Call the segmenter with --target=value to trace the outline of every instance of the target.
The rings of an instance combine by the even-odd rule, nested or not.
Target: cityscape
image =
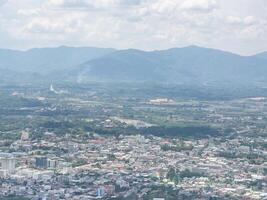
[[[103,86],[83,88],[78,87],[60,88],[53,85],[41,88],[2,88],[1,111],[1,129],[1,151],[0,155],[1,197],[15,196],[24,199],[226,199],[265,199],[267,195],[266,187],[267,159],[265,125],[267,109],[266,105],[267,99],[262,97],[223,101],[215,100],[188,100],[178,97],[172,99],[147,95],[138,96],[139,92],[134,93],[127,88],[120,88],[109,91],[109,87]],[[160,122],[175,124],[180,124],[178,128],[162,128]],[[10,125],[11,121],[22,123]]]

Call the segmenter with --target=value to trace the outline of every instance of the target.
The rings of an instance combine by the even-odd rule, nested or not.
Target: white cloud
[[[50,0],[45,4],[48,6],[55,7],[63,9],[75,9],[79,8],[82,9],[86,9],[90,8],[91,9],[108,8],[118,6],[130,6],[137,5],[141,3],[141,0]]]
[[[251,16],[247,16],[243,18],[242,17],[234,16],[228,16],[226,19],[226,20],[229,24],[234,25],[247,26],[253,25],[258,22],[257,21],[255,18],[256,17]]]
[[[40,34],[38,35],[52,34],[56,35],[59,34],[65,37],[66,37],[70,34],[80,31],[82,27],[86,27],[87,23],[91,21],[86,13],[75,13],[61,12],[59,17],[58,12],[50,12],[46,13],[40,12],[39,15],[31,17],[29,21],[23,26],[21,30],[25,33],[29,34]],[[46,15],[49,14],[49,16]]]
[[[39,14],[41,11],[40,9],[19,9],[17,12],[18,15],[25,16],[31,16],[35,15],[35,16]]]
[[[150,6],[149,4],[148,7],[149,8],[151,9],[151,12],[155,12],[163,14],[163,13],[167,13],[171,14],[175,13],[178,9],[178,7],[180,3],[180,1],[178,0],[179,1],[165,0],[159,0],[157,1]]]
[[[213,11],[213,10],[218,8],[218,2],[215,0],[186,0],[181,4],[181,8],[187,10],[199,11],[204,12],[208,12]]]
[[[186,14],[191,15],[208,14],[215,10],[219,7],[217,0],[153,0],[149,2],[148,1],[144,1],[139,8],[137,14],[140,14],[141,16],[152,15],[161,15],[162,18],[169,18],[177,16],[180,17]]]
[[[42,18],[37,18],[32,21],[25,27],[25,31],[32,33],[42,34],[53,33],[58,33],[62,34],[66,33],[71,32],[71,29],[66,25],[66,21],[64,21],[64,24],[59,21],[53,20],[53,21],[48,19]]]
[[[229,0],[26,0],[22,1],[10,0],[5,6],[1,8],[0,16],[1,20],[0,35],[6,32],[9,36],[10,45],[13,47],[19,44],[23,44],[25,48],[32,47],[32,45],[45,46],[49,45],[53,46],[59,44],[99,46],[122,48],[159,49],[194,44],[237,51],[242,53],[246,53],[254,51],[261,45],[261,49],[267,48],[267,42],[264,36],[267,36],[267,24],[266,19],[267,15],[263,8],[266,3],[262,0],[254,0],[254,6],[252,10],[244,3],[242,7],[238,6],[243,2],[247,2],[251,0],[235,0],[235,3]],[[250,40],[250,45],[244,48],[245,44]],[[251,45],[252,41],[255,41],[255,46]]]
[[[51,6],[64,8],[79,8],[88,7],[90,4],[91,3],[87,0],[49,0],[46,4],[47,6]]]

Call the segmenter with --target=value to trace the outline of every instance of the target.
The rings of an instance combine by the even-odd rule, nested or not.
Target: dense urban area
[[[20,86],[8,85],[0,86],[0,200],[54,200],[58,199],[75,200],[101,199],[158,200],[194,199],[205,200],[263,200],[267,198],[267,99],[254,89],[244,94],[236,88],[226,95],[223,90],[218,94],[199,88],[195,92],[182,87],[138,86],[98,84],[76,85],[45,84],[41,86],[26,85]]]

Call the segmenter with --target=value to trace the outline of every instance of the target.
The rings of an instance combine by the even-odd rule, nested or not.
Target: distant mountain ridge
[[[194,46],[153,51],[145,51],[134,49],[119,50],[111,49],[88,47],[70,47],[62,46],[55,48],[47,48],[31,49],[27,51],[20,51],[0,49],[0,77],[10,77],[13,71],[18,77],[18,73],[31,73],[38,74],[50,80],[64,80],[73,81],[81,83],[90,81],[113,82],[152,82],[182,84],[220,84],[224,83],[235,84],[263,84],[267,83],[267,53],[258,54],[253,56],[242,56],[224,51]],[[3,76],[3,73],[8,73],[8,76]]]
[[[93,59],[100,57],[115,51],[114,49],[103,48],[87,47],[73,47],[61,46],[54,48],[36,48],[25,51],[8,50],[4,49],[0,49],[0,69],[6,69],[18,72],[34,72],[42,74],[46,74],[52,72],[63,70],[69,70],[69,68],[74,67],[87,61]]]
[[[262,58],[263,59],[267,59],[267,51],[265,52],[263,52],[255,55],[255,57]]]
[[[132,49],[117,51],[97,59],[92,60],[79,66],[77,70],[79,75],[81,75],[88,80],[116,81],[150,81],[176,83],[202,83],[200,84],[219,82],[247,83],[252,82],[259,82],[266,81],[267,73],[267,60],[260,58],[257,56],[243,56],[223,51],[193,46],[181,48],[174,48],[166,50],[146,52]]]

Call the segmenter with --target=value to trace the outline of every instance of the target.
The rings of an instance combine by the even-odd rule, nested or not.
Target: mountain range
[[[78,48],[72,47],[62,46],[55,48],[36,48],[25,51],[10,50],[4,49],[0,49],[0,69],[6,69],[11,70],[15,72],[32,72],[42,74],[47,74],[50,72],[65,70],[69,70],[71,68],[81,64],[90,60],[98,58],[115,51],[114,49],[110,49],[89,47],[82,47]]]
[[[18,51],[14,50],[0,49],[0,79],[7,80],[12,76],[30,79],[30,74],[34,77],[40,77],[58,80],[65,80],[83,82],[91,81],[112,82],[150,82],[182,84],[184,83],[205,84],[221,84],[225,83],[236,84],[265,84],[267,81],[267,52],[251,56],[243,56],[219,50],[193,46],[156,51],[143,51],[135,49],[118,50],[107,48],[81,47],[77,48],[62,46],[55,48],[37,48],[26,51]]]

